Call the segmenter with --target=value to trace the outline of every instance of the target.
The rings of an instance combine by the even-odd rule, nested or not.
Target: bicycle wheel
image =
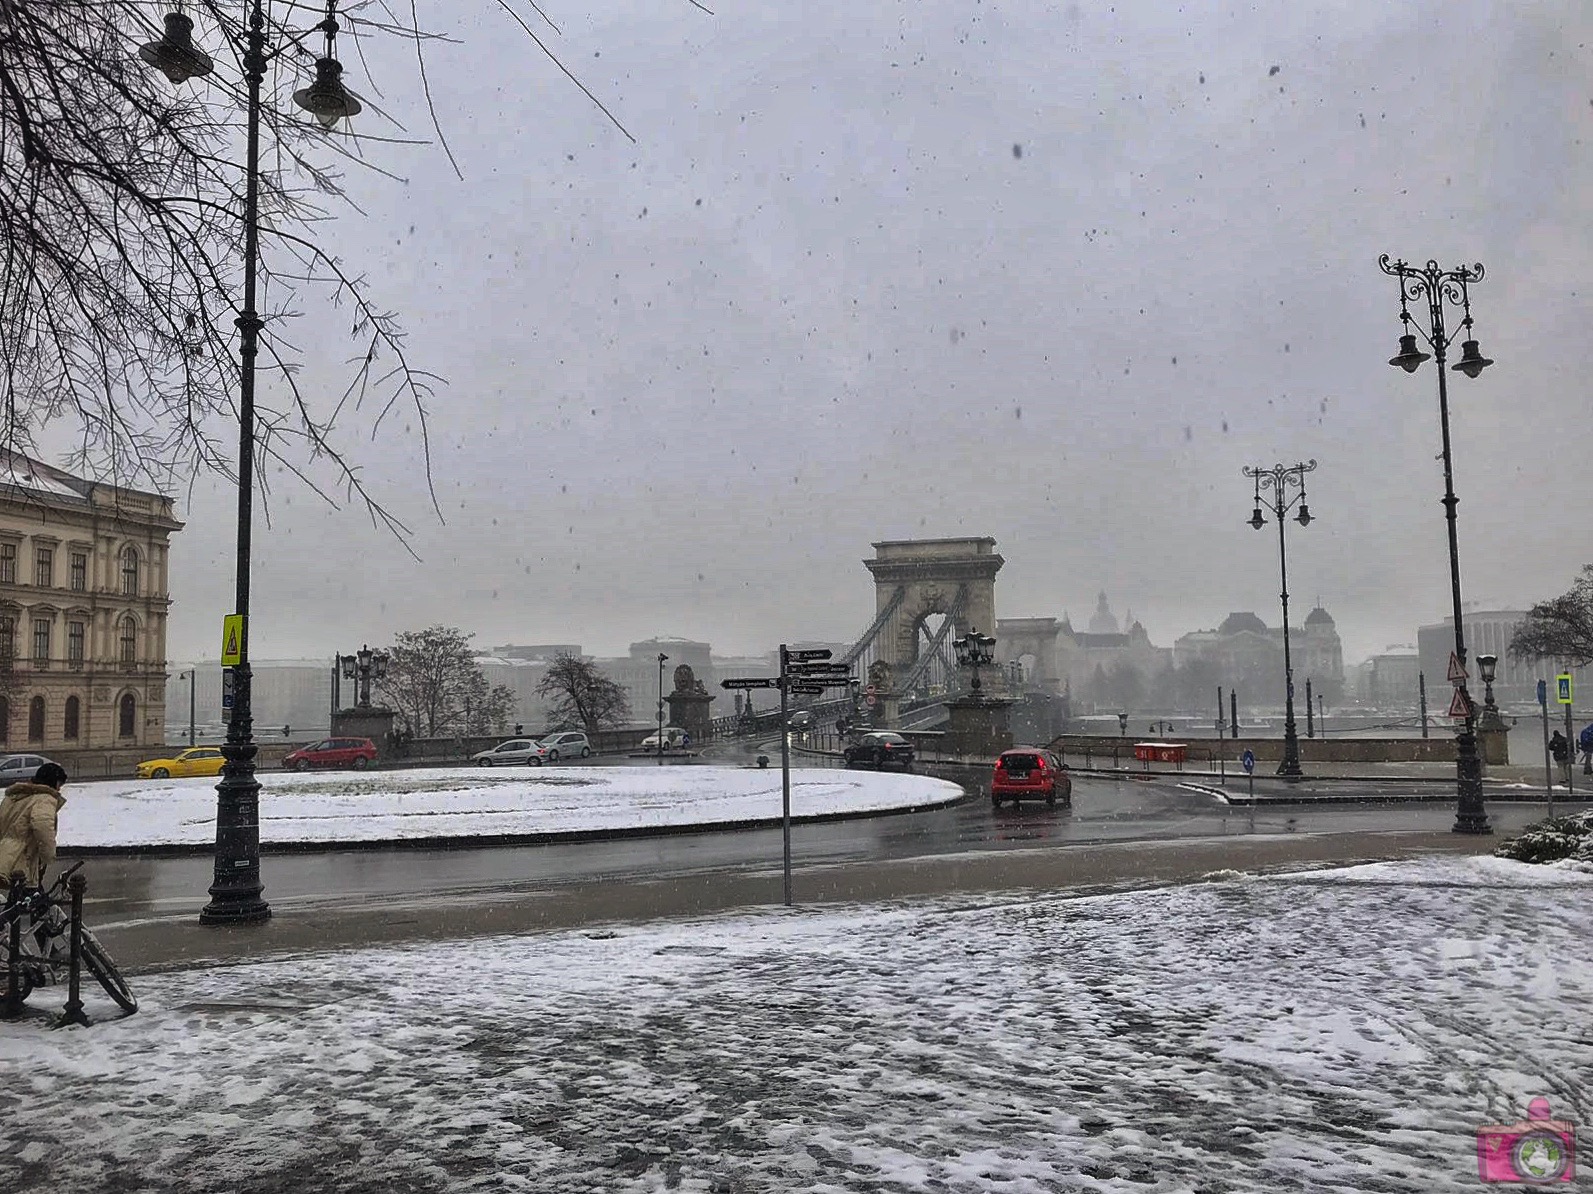
[[[129,1014],[136,1012],[138,1003],[126,981],[104,949],[87,929],[83,929],[81,937],[81,961],[114,1002]]]

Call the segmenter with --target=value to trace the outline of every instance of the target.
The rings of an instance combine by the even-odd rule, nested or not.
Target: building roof
[[[1322,626],[1332,629],[1335,625],[1334,619],[1322,606],[1315,606],[1307,616],[1304,623],[1306,627]]]
[[[1268,629],[1260,617],[1253,612],[1248,611],[1230,612],[1216,631],[1220,635],[1232,635],[1248,631],[1253,633],[1266,634]]]

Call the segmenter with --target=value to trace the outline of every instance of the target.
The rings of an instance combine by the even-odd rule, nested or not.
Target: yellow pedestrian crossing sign
[[[1556,676],[1557,688],[1557,702],[1564,705],[1573,705],[1573,686],[1571,673],[1561,673]]]
[[[243,616],[238,614],[225,615],[223,622],[223,646],[221,656],[221,664],[226,667],[239,665],[242,661],[245,629]]]

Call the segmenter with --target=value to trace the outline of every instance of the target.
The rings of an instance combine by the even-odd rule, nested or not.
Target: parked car
[[[663,732],[663,749],[668,750],[684,747],[687,743],[687,733],[683,728],[675,726],[665,726]],[[658,750],[660,742],[660,734],[656,731],[642,740],[640,744],[640,749]]]
[[[1065,805],[1071,805],[1072,781],[1060,759],[1050,751],[1031,747],[1020,747],[1005,751],[997,759],[991,783],[992,806],[999,808],[1005,800],[1010,800],[1016,808],[1024,798],[1044,798],[1048,804],[1055,805],[1059,799]]]
[[[366,767],[377,760],[377,749],[370,738],[333,738],[320,741],[295,750],[284,757],[282,766],[303,772],[313,767],[353,767],[359,769]]]
[[[161,779],[172,777],[219,776],[225,762],[220,749],[215,747],[195,747],[181,752],[174,757],[151,760],[138,763],[136,769],[139,779]]]
[[[563,758],[573,757],[588,758],[592,753],[587,735],[577,731],[563,731],[546,736],[538,743],[543,749],[542,759],[550,763],[557,763]]]
[[[471,757],[471,761],[481,766],[489,766],[523,764],[541,765],[543,750],[539,743],[530,739],[518,738],[503,742],[492,748],[477,753]]]
[[[801,710],[789,715],[789,728],[792,732],[801,733],[806,733],[815,728],[816,722],[814,714],[807,710]]]
[[[915,753],[912,744],[899,733],[884,731],[875,731],[861,735],[857,741],[847,746],[843,754],[845,764],[848,768],[871,766],[878,771],[890,766],[895,766],[910,771],[914,763]]]
[[[54,761],[44,756],[31,754],[20,754],[0,758],[0,785],[8,785],[18,782],[31,780],[38,767]]]

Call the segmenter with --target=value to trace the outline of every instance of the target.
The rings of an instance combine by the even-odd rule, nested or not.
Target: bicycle
[[[0,999],[4,999],[10,967],[12,923],[28,918],[22,923],[18,964],[21,999],[26,999],[36,988],[66,983],[70,964],[71,918],[61,899],[69,878],[84,865],[81,860],[62,872],[49,888],[37,887],[0,907]],[[137,1011],[138,1000],[106,950],[86,927],[80,927],[80,961],[113,1001],[128,1015]]]

